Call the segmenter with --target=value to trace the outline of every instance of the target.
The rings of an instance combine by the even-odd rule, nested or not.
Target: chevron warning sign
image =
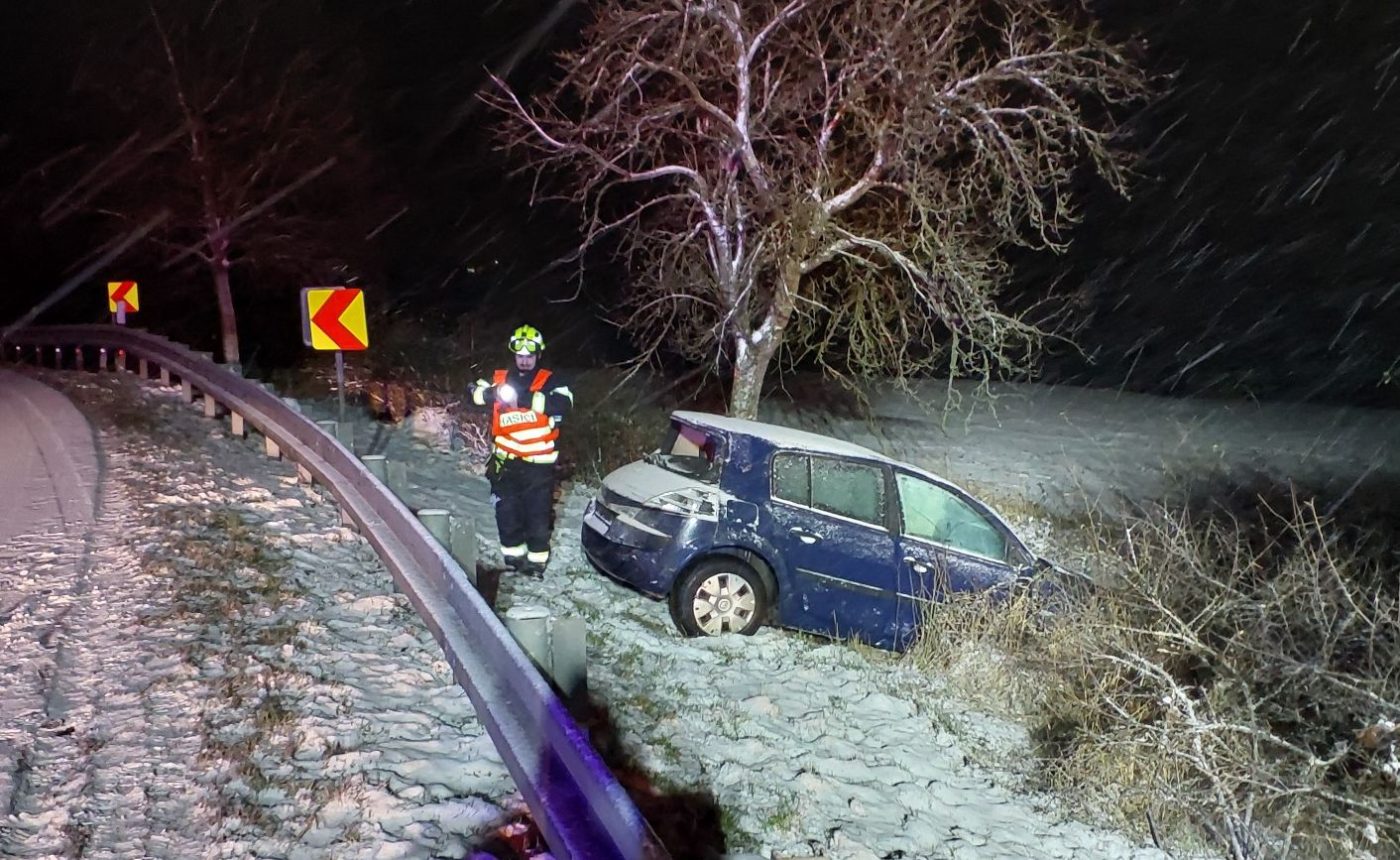
[[[369,343],[363,291],[357,288],[339,287],[315,287],[302,289],[303,335],[305,344],[317,350],[342,350],[355,351],[367,349]]]
[[[118,313],[118,302],[124,302],[126,312],[140,311],[138,284],[134,281],[113,281],[107,283],[107,291],[109,302],[109,312]]]

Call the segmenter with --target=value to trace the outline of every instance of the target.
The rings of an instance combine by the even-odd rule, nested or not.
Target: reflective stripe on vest
[[[518,458],[537,463],[554,463],[557,459],[558,453],[554,444],[559,435],[554,419],[541,411],[519,407],[504,407],[497,401],[493,408],[492,434],[495,449],[509,457]],[[532,395],[540,393],[552,373],[547,370],[538,370],[528,390]],[[498,387],[506,383],[508,375],[507,370],[496,370],[492,384]]]

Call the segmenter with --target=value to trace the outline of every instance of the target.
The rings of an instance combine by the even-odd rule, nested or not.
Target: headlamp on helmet
[[[508,347],[512,353],[519,355],[527,355],[538,354],[544,350],[545,344],[542,334],[534,326],[522,325],[513,332],[508,342]]]

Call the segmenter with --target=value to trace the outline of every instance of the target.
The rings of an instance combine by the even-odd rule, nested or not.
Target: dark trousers
[[[491,484],[495,502],[495,513],[501,547],[517,546],[525,543],[529,552],[544,552],[549,550],[553,511],[554,465],[532,463],[518,459],[491,462]]]

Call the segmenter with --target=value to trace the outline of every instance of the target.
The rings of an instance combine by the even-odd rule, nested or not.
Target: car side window
[[[931,541],[962,551],[1004,561],[1007,555],[1007,544],[1003,533],[981,513],[948,489],[912,475],[901,473],[896,476],[903,517],[902,534]]]
[[[874,465],[826,457],[811,457],[811,507],[884,528],[886,521],[885,476],[882,468]]]
[[[809,458],[805,455],[786,453],[781,453],[775,456],[773,463],[772,492],[773,498],[788,501],[805,506],[811,505]]]

